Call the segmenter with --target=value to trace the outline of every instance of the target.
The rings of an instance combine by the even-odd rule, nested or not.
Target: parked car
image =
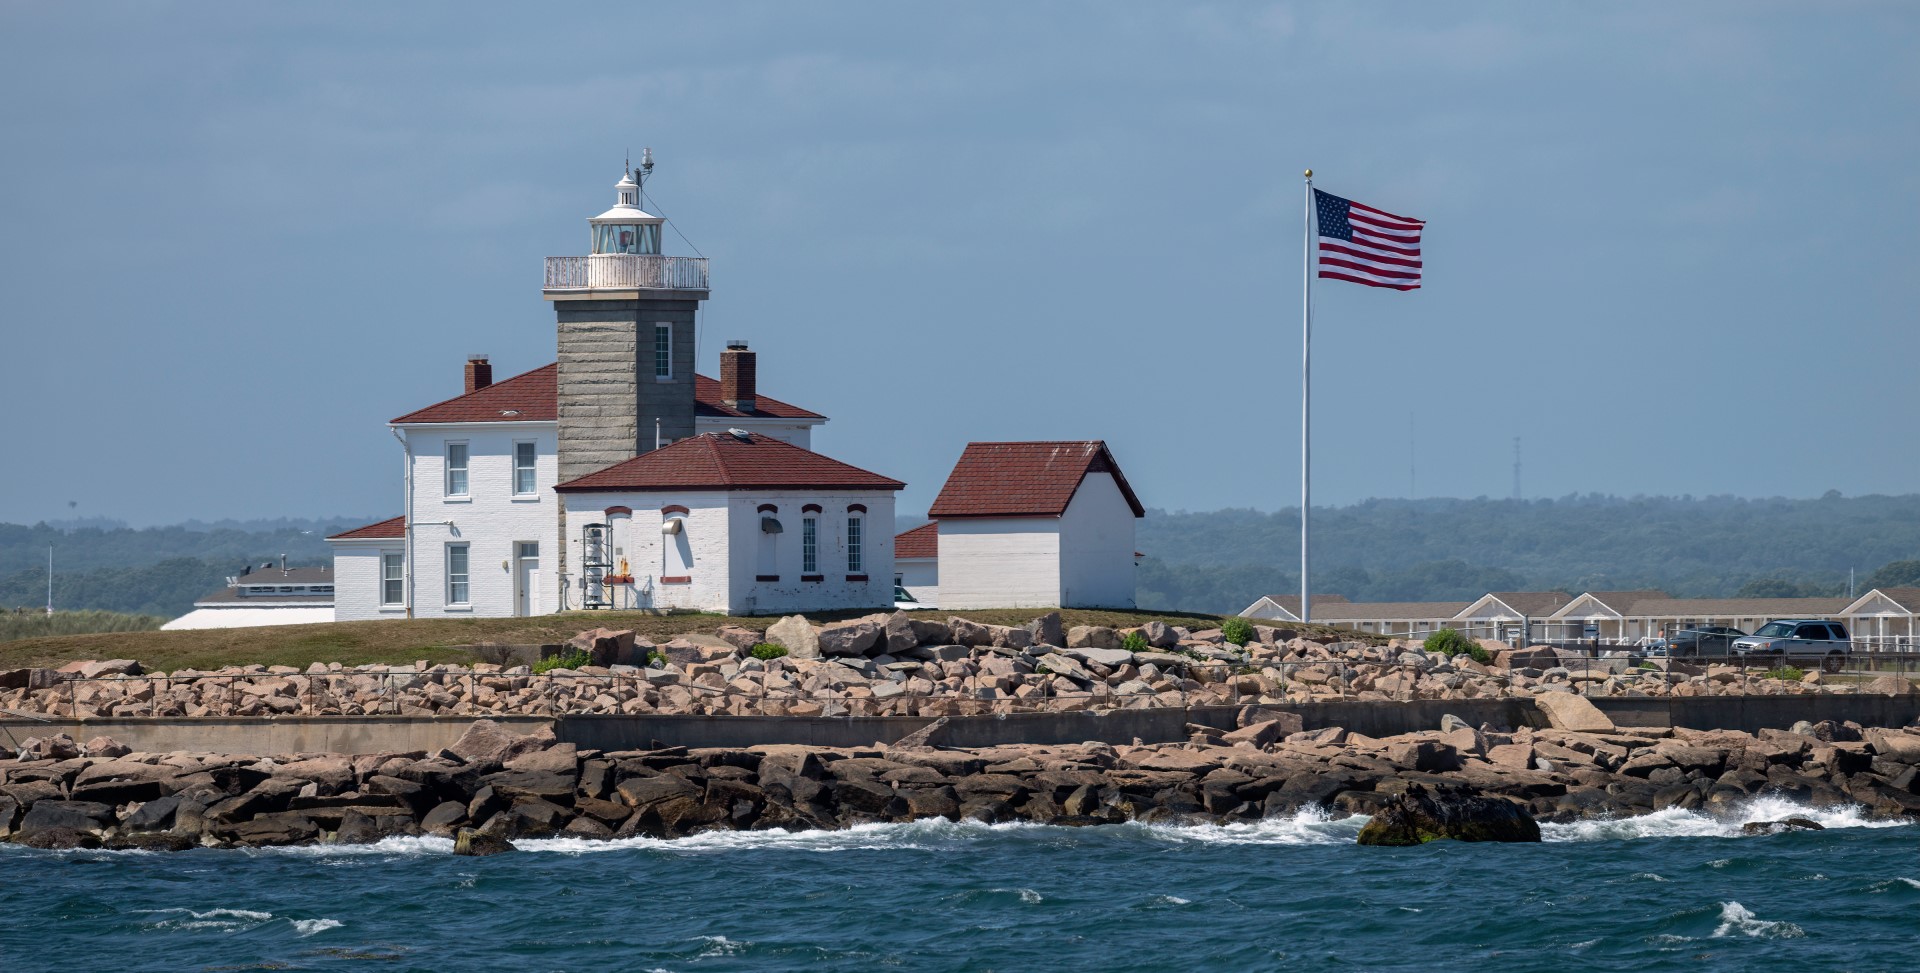
[[[1747,634],[1739,629],[1728,626],[1702,626],[1673,633],[1666,638],[1667,655],[1677,658],[1694,657],[1721,657],[1730,654],[1733,642]]]
[[[1756,657],[1781,663],[1792,662],[1808,662],[1817,664],[1828,672],[1841,671],[1851,650],[1850,638],[1844,624],[1820,619],[1784,619],[1771,621],[1751,635],[1735,639],[1732,644],[1732,654],[1737,657]]]
[[[896,608],[903,610],[930,610],[937,609],[937,605],[919,600],[912,592],[900,585],[895,585]]]

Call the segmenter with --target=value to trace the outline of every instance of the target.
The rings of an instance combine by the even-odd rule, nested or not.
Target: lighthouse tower
[[[663,219],[642,210],[644,183],[654,164],[647,149],[638,168],[629,167],[616,185],[616,205],[590,220],[590,250],[586,256],[548,257],[543,295],[555,305],[558,340],[558,477],[562,483],[626,460],[663,444],[695,435],[695,317],[700,303],[709,296],[706,258],[667,256],[661,253]]]

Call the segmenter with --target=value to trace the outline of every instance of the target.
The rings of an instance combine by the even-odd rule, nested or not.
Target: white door
[[[515,614],[519,616],[532,616],[540,613],[538,593],[539,561],[539,546],[537,542],[521,542],[516,545],[516,591]]]

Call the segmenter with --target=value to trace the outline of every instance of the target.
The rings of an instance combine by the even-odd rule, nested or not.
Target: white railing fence
[[[545,290],[629,289],[708,290],[708,258],[641,254],[595,254],[595,255],[547,257],[545,264]]]

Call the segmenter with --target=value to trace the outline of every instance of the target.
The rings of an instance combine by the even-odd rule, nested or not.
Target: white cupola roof
[[[661,218],[647,213],[638,206],[641,184],[636,179],[632,171],[628,170],[616,185],[617,202],[613,207],[597,216],[590,218],[591,224],[638,224],[645,223],[658,224],[665,221]]]

